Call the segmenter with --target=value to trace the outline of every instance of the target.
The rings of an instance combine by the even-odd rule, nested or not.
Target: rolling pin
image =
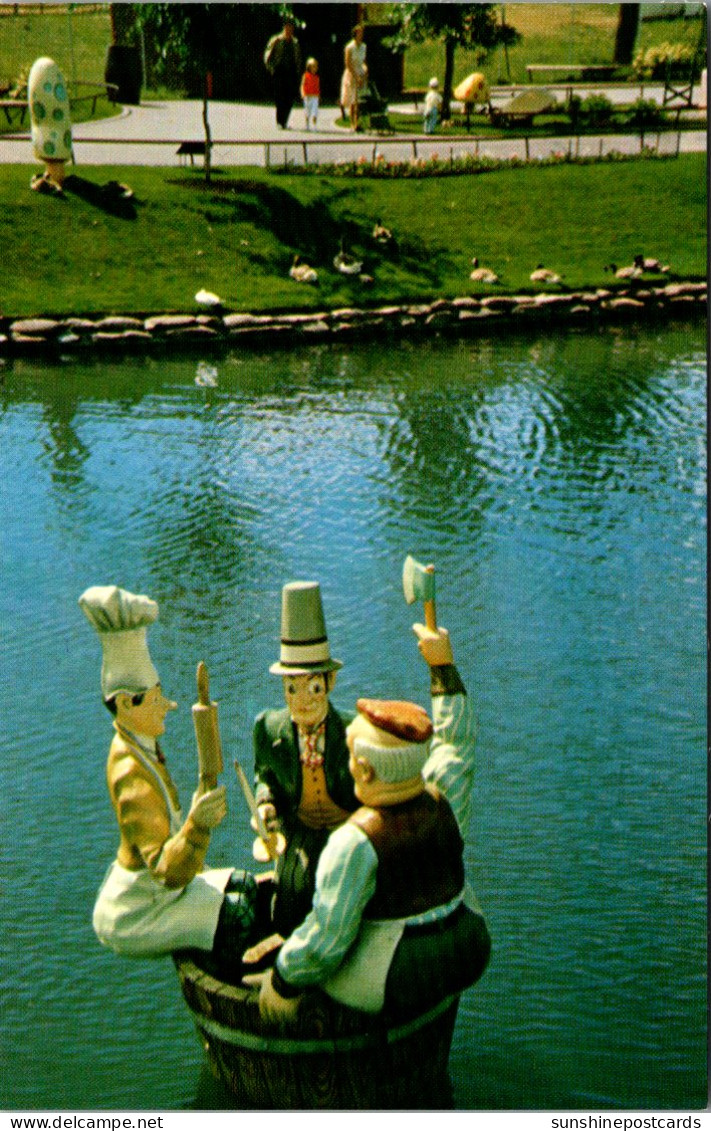
[[[198,702],[193,705],[192,714],[198,751],[199,777],[201,787],[205,791],[216,788],[218,776],[223,771],[223,762],[219,728],[217,703],[210,700],[208,671],[203,661],[199,661],[197,669]]]

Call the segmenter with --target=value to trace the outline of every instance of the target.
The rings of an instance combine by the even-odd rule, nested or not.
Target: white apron
[[[211,949],[226,887],[232,873],[232,868],[211,869],[198,873],[183,889],[168,889],[154,878],[148,869],[131,871],[114,861],[109,868],[98,894],[93,914],[93,927],[101,942],[118,953],[126,956],[149,957],[158,956],[183,948]],[[183,825],[181,811],[175,808],[164,782],[149,760],[133,743],[131,750],[155,779],[165,799],[170,819],[170,836],[175,835]]]
[[[371,1013],[380,1012],[384,1006],[386,980],[397,947],[408,924],[421,921],[421,915],[406,918],[382,920],[363,920],[356,940],[344,961],[335,972],[323,985],[323,989],[335,1000],[344,1005]],[[467,882],[460,899],[469,909],[480,912],[480,906]]]

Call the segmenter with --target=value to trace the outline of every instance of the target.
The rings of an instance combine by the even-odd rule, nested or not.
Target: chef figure
[[[114,586],[97,586],[85,590],[78,602],[98,634],[103,653],[101,688],[105,705],[113,716],[115,732],[108,755],[107,783],[120,831],[119,849],[98,893],[92,921],[100,941],[120,954],[131,956],[157,956],[188,947],[212,952],[218,963],[236,963],[249,939],[255,915],[256,885],[252,875],[228,868],[203,870],[211,832],[227,815],[225,786],[195,791],[186,819],[182,816],[178,795],[158,740],[164,734],[166,714],[178,705],[165,696],[148,650],[147,629],[159,616],[155,601]]]

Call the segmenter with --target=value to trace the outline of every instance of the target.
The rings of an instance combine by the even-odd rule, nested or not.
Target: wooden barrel
[[[197,966],[192,953],[174,956],[183,992],[214,1073],[245,1108],[303,1110],[443,1109],[451,1103],[447,1065],[459,1000],[458,996],[448,997],[426,1013],[409,1021],[388,1026],[381,1015],[371,1015],[343,1008],[319,991],[303,996],[296,1023],[280,1031],[260,1020],[257,990],[224,983]]]

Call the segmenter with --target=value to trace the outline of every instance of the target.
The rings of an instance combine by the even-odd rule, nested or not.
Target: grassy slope
[[[16,267],[5,279],[1,304],[6,315],[108,311],[190,310],[198,287],[216,291],[231,308],[248,310],[304,308],[365,302],[424,300],[480,291],[468,278],[472,254],[499,272],[504,290],[530,289],[529,274],[539,261],[562,272],[571,287],[610,282],[602,267],[609,262],[628,263],[638,250],[667,260],[679,276],[705,276],[705,155],[699,154],[668,161],[507,170],[484,175],[405,181],[375,181],[231,170],[218,178],[224,190],[210,189],[186,170],[91,168],[84,173],[98,184],[112,178],[130,181],[140,202],[135,221],[114,218],[72,195],[61,201],[29,192],[30,167],[0,167],[0,237],[5,263]],[[336,274],[330,266],[342,233],[376,279],[370,289]],[[287,276],[296,251],[321,271],[318,288],[295,284]],[[369,239],[376,217],[392,228],[398,239],[398,253],[385,253]]]

